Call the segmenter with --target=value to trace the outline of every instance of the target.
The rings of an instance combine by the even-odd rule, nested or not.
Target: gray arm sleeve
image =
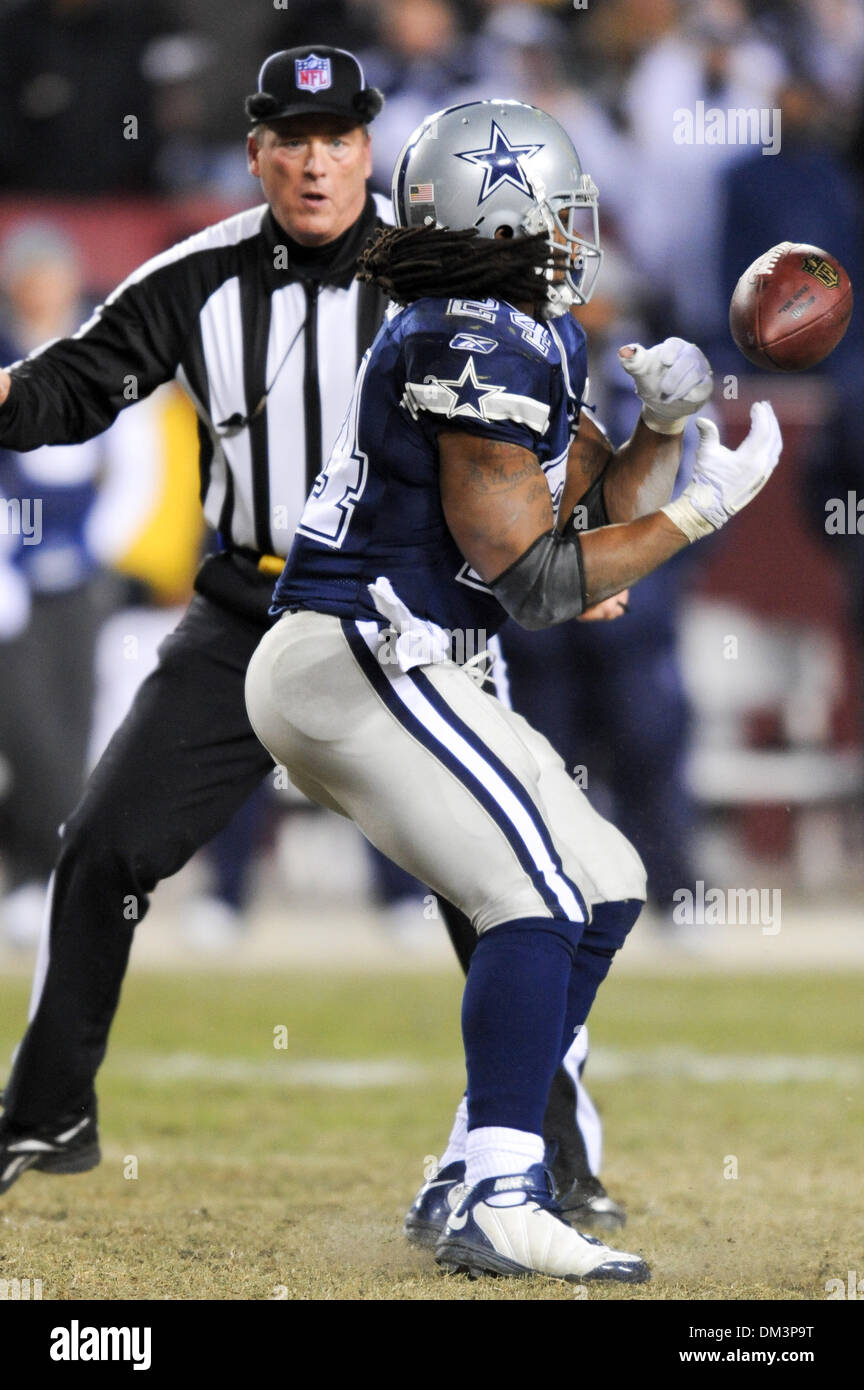
[[[563,534],[554,529],[542,535],[510,566],[490,584],[492,592],[508,613],[522,626],[530,630],[545,628],[579,616],[586,608],[581,547],[578,533],[568,524]]]

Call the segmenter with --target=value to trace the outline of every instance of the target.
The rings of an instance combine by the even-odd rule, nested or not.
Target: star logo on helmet
[[[478,207],[502,185],[509,184],[530,198],[534,196],[534,191],[520,162],[537,154],[544,146],[540,144],[511,145],[506,135],[497,122],[493,119],[487,148],[457,152],[457,157],[482,168],[484,172],[483,183],[478,200]]]
[[[459,378],[450,380],[434,379],[437,385],[443,389],[447,397],[447,418],[462,416],[484,420],[488,419],[484,408],[486,397],[500,393],[504,388],[499,385],[483,385],[478,381],[473,357],[469,356],[468,360]]]

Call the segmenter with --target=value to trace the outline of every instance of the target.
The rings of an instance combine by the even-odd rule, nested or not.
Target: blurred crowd
[[[240,136],[242,101],[264,54],[318,37],[354,49],[388,102],[375,128],[375,183],[383,191],[406,133],[428,112],[459,100],[498,94],[535,101],[560,119],[601,189],[605,238],[614,237],[648,287],[653,307],[691,335],[719,334],[731,276],[747,250],[750,218],[771,221],[766,207],[749,206],[758,197],[785,227],[789,200],[806,203],[843,260],[850,252],[852,199],[843,200],[843,185],[861,172],[864,11],[859,0],[598,0],[584,5],[496,0],[286,0],[244,6],[241,20],[230,0],[157,0],[143,7],[132,0],[7,0],[0,8],[0,182],[8,189],[86,195],[204,190],[232,197],[250,192]],[[673,144],[674,112],[706,108],[782,109],[782,161],[733,143]],[[743,161],[755,165],[736,202],[728,208],[728,173]]]
[[[587,4],[465,0],[257,0],[240,8],[223,0],[1,0],[0,22],[0,183],[8,201],[26,194],[65,198],[207,194],[234,206],[259,200],[245,162],[243,103],[268,52],[318,40],[354,50],[387,100],[373,132],[375,188],[387,192],[393,163],[406,136],[427,113],[458,101],[499,95],[535,102],[562,122],[599,189],[605,263],[596,296],[582,315],[589,337],[593,399],[616,444],[626,438],[635,418],[634,397],[616,376],[615,351],[622,342],[657,341],[671,333],[696,340],[711,358],[719,384],[738,378],[744,365],[727,334],[728,299],[740,274],[757,255],[780,240],[807,241],[829,249],[860,284],[864,158],[864,3],[860,0],[588,0]],[[156,599],[169,609],[182,598],[203,540],[194,518],[194,429],[171,394],[125,412],[111,432],[89,445],[0,458],[0,494],[41,497],[44,536],[38,547],[0,534],[0,608],[2,615],[0,849],[8,892],[39,897],[53,857],[53,828],[73,804],[87,765],[115,716],[99,715],[105,732],[93,733],[97,645],[108,613]],[[546,634],[541,669],[554,659],[567,707],[549,709],[550,730],[570,764],[597,767],[600,799],[647,859],[658,905],[693,876],[694,788],[685,768],[692,722],[679,656],[680,605],[713,555],[707,545],[638,586],[627,622]],[[15,225],[0,248],[0,346],[4,363],[77,326],[90,306],[73,245],[43,220]],[[828,554],[823,525],[826,498],[864,489],[864,395],[857,384],[864,320],[859,311],[839,348],[819,372],[819,409],[802,442],[793,484],[803,520]],[[676,139],[680,111],[697,114],[745,108],[773,113],[780,149],[739,142]],[[838,539],[829,558],[843,579],[851,630],[860,633],[864,609],[864,540],[856,533]],[[217,855],[224,881],[218,891],[231,913],[242,908],[246,849]],[[518,633],[507,648],[513,680],[527,690],[538,667],[537,644],[522,653]],[[395,905],[419,891],[377,867],[379,892]],[[256,810],[238,838],[252,845],[261,817]],[[776,546],[798,544],[795,534],[776,537]],[[39,814],[29,791],[39,777]],[[117,657],[125,629],[113,628]],[[127,660],[125,677],[145,669]]]

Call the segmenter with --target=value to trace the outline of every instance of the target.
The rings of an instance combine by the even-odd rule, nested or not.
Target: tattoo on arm
[[[518,488],[537,471],[537,460],[533,456],[526,461],[524,449],[501,442],[480,437],[472,437],[471,453],[465,460],[465,481],[468,488],[474,493],[483,495],[507,493]]]
[[[586,488],[596,479],[606,466],[610,457],[610,450],[607,442],[596,439],[584,439],[579,442],[579,447],[573,449],[573,460],[584,483]]]
[[[445,518],[454,541],[470,564],[486,580],[501,573],[541,535],[554,527],[552,499],[547,480],[534,451],[506,442],[450,431],[439,433],[440,485]]]

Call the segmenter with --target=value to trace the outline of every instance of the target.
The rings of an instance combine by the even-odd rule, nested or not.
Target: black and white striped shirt
[[[12,390],[0,411],[0,444],[17,450],[84,441],[106,429],[121,410],[175,377],[192,399],[199,417],[201,497],[205,515],[226,548],[243,547],[265,554],[286,555],[309,488],[327,459],[347,409],[359,360],[375,335],[386,305],[381,291],[355,281],[356,259],[377,227],[392,219],[386,199],[370,194],[361,218],[337,241],[306,255],[293,247],[265,204],[209,227],[149,261],[127,278],[73,337],[54,341],[14,366]]]

